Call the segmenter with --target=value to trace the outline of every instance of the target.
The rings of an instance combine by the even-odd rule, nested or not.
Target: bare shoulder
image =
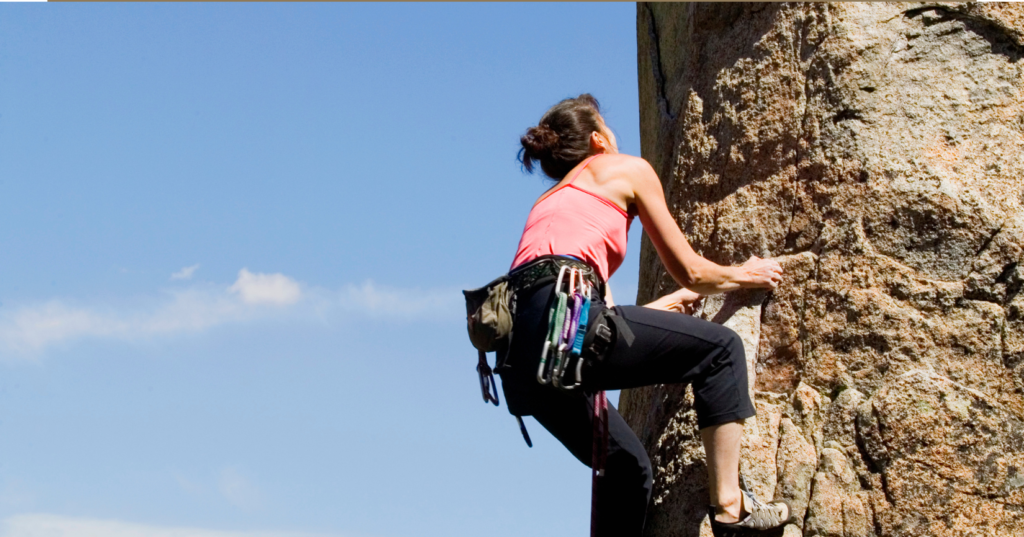
[[[628,184],[621,187],[636,193],[654,188],[661,189],[661,185],[656,173],[648,161],[640,157],[624,154],[611,154],[595,160],[593,164],[596,181],[600,183],[616,182]]]
[[[592,164],[595,168],[603,170],[627,172],[646,169],[651,170],[650,164],[644,158],[626,154],[616,153],[618,154],[607,154],[596,160]]]
[[[606,154],[600,158],[593,160],[589,167],[589,172],[581,178],[583,183],[592,191],[614,202],[624,211],[654,190],[661,191],[661,186],[656,174],[650,164],[642,158],[624,154]]]
[[[652,176],[655,176],[653,168],[646,160],[640,157],[624,154],[610,154],[597,159],[591,164],[596,175],[608,177],[627,178],[631,180],[640,179],[646,179]]]

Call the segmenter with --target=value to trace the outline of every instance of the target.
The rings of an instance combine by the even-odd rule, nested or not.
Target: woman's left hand
[[[703,296],[686,288],[682,288],[670,294],[664,296],[644,306],[650,308],[659,310],[676,312],[691,315],[697,311],[701,304]]]

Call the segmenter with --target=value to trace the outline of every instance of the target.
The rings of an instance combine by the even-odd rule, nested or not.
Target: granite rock
[[[781,493],[802,503],[800,521],[784,529],[786,535],[917,536],[1019,535],[1024,523],[1019,435],[1024,410],[1024,152],[1024,5],[1004,3],[780,3],[668,4],[638,4],[637,15],[642,152],[661,177],[672,214],[698,253],[721,264],[738,264],[752,255],[780,259],[786,279],[775,292],[720,298],[703,315],[711,321],[731,322],[744,339],[759,417],[746,423],[742,468],[759,494]],[[625,391],[621,398],[623,413],[660,465],[646,535],[698,536],[701,526],[687,510],[706,501],[706,477],[685,387],[665,385]],[[677,288],[644,237],[638,303],[653,299]]]

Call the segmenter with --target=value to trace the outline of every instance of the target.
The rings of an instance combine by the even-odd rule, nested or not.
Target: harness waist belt
[[[591,284],[600,297],[605,295],[605,285],[593,267],[584,262],[570,257],[555,255],[544,255],[517,267],[507,275],[516,292],[526,290],[539,285],[543,285],[555,281],[560,271],[563,266],[577,269],[584,280]]]

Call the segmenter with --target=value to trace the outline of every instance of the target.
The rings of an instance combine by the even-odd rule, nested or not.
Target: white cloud
[[[273,531],[230,531],[183,527],[174,527],[147,525],[116,520],[110,520],[67,517],[49,514],[23,514],[6,518],[3,522],[0,537],[330,537],[326,534]]]
[[[31,355],[52,346],[90,338],[124,341],[142,341],[154,338],[201,332],[224,324],[263,321],[298,316],[322,323],[326,316],[339,315],[345,319],[366,318],[402,321],[417,319],[455,318],[461,314],[460,295],[457,289],[398,288],[367,281],[358,285],[348,284],[337,290],[305,286],[282,274],[261,274],[242,269],[236,281],[229,287],[200,284],[165,291],[127,303],[83,304],[72,301],[55,299],[39,302],[0,306],[0,355],[13,354]]]
[[[251,273],[244,267],[239,273],[238,279],[229,289],[229,291],[239,294],[244,302],[251,304],[267,303],[272,304],[291,304],[297,302],[301,297],[302,292],[298,282],[280,273],[269,274],[257,273]]]
[[[185,267],[171,275],[171,280],[186,280],[191,279],[196,270],[200,267],[199,263],[191,266]]]
[[[197,288],[181,291],[171,292],[141,307],[83,307],[56,300],[21,307],[12,311],[0,311],[0,343],[14,351],[36,351],[53,344],[87,337],[124,340],[135,340],[166,334],[196,332],[221,324],[253,318],[255,313],[232,297],[206,289]]]

